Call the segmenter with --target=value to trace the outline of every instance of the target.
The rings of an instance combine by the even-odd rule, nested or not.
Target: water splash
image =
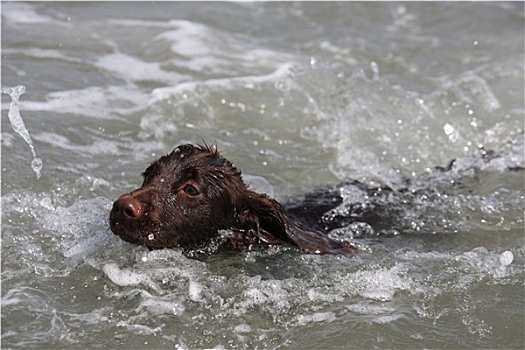
[[[19,111],[19,98],[25,91],[25,86],[19,85],[15,87],[1,87],[1,93],[9,95],[11,97],[11,101],[9,110],[8,115],[10,122],[14,131],[20,135],[25,141],[29,145],[33,158],[31,164],[32,169],[36,174],[38,180],[41,175],[42,164],[42,160],[36,156],[36,153],[30,136],[25,126],[22,118]]]

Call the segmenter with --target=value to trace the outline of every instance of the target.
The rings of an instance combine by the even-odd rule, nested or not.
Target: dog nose
[[[143,211],[143,204],[138,200],[128,196],[123,196],[113,203],[113,211],[118,215],[124,218],[138,218],[142,215]]]

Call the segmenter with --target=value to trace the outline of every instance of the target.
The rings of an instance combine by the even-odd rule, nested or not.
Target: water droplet
[[[154,240],[155,238],[154,234],[149,234],[148,236],[148,240]]]
[[[504,251],[500,256],[500,261],[501,265],[506,266],[510,265],[513,261],[514,255],[513,257],[513,253],[509,251]]]
[[[447,135],[453,134],[454,130],[453,126],[447,123],[447,124],[444,125],[444,130]]]
[[[40,173],[43,164],[41,159],[39,158],[34,158],[31,163],[31,166],[35,173],[36,173],[37,179],[39,179],[41,175]]]

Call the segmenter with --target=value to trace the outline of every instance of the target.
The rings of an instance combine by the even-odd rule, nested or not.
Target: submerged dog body
[[[217,150],[207,146],[196,146],[185,144],[176,148],[169,154],[153,162],[143,174],[144,180],[140,188],[122,196],[116,200],[110,213],[110,226],[112,231],[126,241],[136,244],[144,245],[152,249],[180,247],[191,248],[199,246],[218,236],[220,230],[231,230],[234,234],[231,240],[232,246],[243,251],[259,241],[274,244],[290,243],[314,254],[342,254],[346,255],[354,253],[358,250],[347,242],[334,240],[319,231],[309,228],[292,216],[276,201],[263,194],[257,193],[247,188],[242,179],[241,172],[230,162],[219,154]]]

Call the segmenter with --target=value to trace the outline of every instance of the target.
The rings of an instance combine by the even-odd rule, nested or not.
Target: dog
[[[351,239],[360,236],[396,235],[402,232],[435,232],[442,229],[432,224],[453,223],[456,213],[448,209],[455,193],[470,193],[469,184],[480,171],[507,170],[509,175],[516,171],[523,172],[522,161],[514,161],[512,154],[524,144],[521,138],[506,146],[512,156],[498,155],[494,151],[481,148],[473,157],[452,160],[446,167],[436,167],[416,178],[403,178],[394,190],[388,186],[370,186],[358,181],[348,181],[331,188],[320,189],[305,196],[302,200],[282,205],[267,195],[255,192],[244,183],[241,173],[232,163],[220,155],[215,146],[185,144],[177,147],[169,154],[154,161],[143,174],[144,180],[141,187],[120,197],[114,202],[109,219],[111,231],[126,241],[153,249],[181,247],[187,249],[200,248],[228,232],[226,241],[234,248],[240,250],[250,250],[263,243],[272,245],[279,244],[290,244],[312,254],[353,255],[359,250],[348,240],[348,231]],[[346,232],[341,238],[334,238],[341,229]]]
[[[111,231],[127,242],[146,246],[151,249],[170,248],[192,248],[201,246],[215,238],[224,230],[230,230],[233,234],[229,241],[234,249],[247,250],[262,242],[272,245],[285,243],[293,245],[313,254],[326,254],[349,255],[356,253],[358,248],[348,242],[333,239],[318,230],[311,228],[286,211],[280,203],[264,194],[254,192],[243,181],[241,173],[230,161],[220,155],[215,147],[186,144],[176,147],[171,153],[154,161],[143,173],[142,187],[123,195],[114,202],[109,218]]]

